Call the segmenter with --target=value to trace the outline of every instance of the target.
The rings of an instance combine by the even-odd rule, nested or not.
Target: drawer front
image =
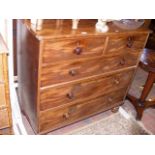
[[[0,84],[0,109],[6,107],[6,99],[5,92],[5,88],[4,84]]]
[[[13,128],[6,128],[4,129],[0,129],[0,135],[12,135],[13,134],[12,129]]]
[[[3,62],[3,56],[4,55],[0,54],[0,82],[1,84],[4,80],[4,75]]]
[[[43,58],[42,62],[46,64],[47,63],[52,63],[63,60],[67,60],[81,58],[86,58],[90,57],[91,58],[95,56],[100,56],[103,54],[105,46],[105,37],[93,37],[87,38],[83,37],[83,38],[70,39],[58,40],[45,41],[43,47],[43,53],[42,51]]]
[[[123,100],[126,90],[127,89],[125,89],[118,90],[120,91],[110,93],[100,97],[93,100],[90,100],[86,102],[74,104],[75,105],[66,106],[62,108],[52,110],[45,111],[40,113],[40,132],[45,132],[51,130],[53,130],[57,128],[62,127],[71,123],[87,117],[94,114],[104,111],[116,106],[120,105]]]
[[[124,72],[115,74],[116,75],[105,76],[107,77],[98,78],[91,80],[87,80],[80,82],[75,83],[77,84],[67,84],[62,86],[52,87],[54,88],[41,89],[40,100],[40,109],[43,110],[55,107],[74,102],[77,102],[95,98],[96,97],[100,96],[108,92],[113,92],[111,91],[117,90],[121,88],[127,88],[128,85],[133,74],[134,70]]]
[[[102,74],[124,68],[133,66],[137,64],[137,60],[139,55],[139,51],[127,51],[123,50],[121,54],[116,56],[104,57],[96,59],[94,59],[71,61],[60,62],[55,64],[52,64],[42,67],[41,80],[41,87],[42,87],[63,82],[67,82],[75,80],[82,78],[86,78],[90,76],[99,75],[97,74]]]
[[[122,50],[136,50],[136,51],[144,48],[146,39],[147,39],[147,35],[146,34],[143,34],[139,35],[129,35],[131,36],[127,35],[119,36],[120,37],[116,36],[109,37],[108,45],[106,49],[106,54],[113,54],[111,55],[120,54],[118,53]]]
[[[0,129],[4,128],[9,127],[9,121],[8,110],[6,109],[2,109],[4,110],[0,110]]]

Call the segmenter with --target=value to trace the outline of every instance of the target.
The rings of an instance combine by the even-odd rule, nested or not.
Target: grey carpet
[[[94,123],[90,124],[89,125],[72,131],[72,132],[66,134],[75,135],[146,135],[150,134],[146,132],[144,128],[139,125],[136,121],[132,120],[132,118],[126,119],[123,115],[118,112],[119,113],[117,113],[106,118],[100,120]]]

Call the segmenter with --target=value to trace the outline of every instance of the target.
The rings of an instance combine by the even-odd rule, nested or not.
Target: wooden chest
[[[129,31],[122,30],[116,27],[112,24],[109,25],[110,29],[108,33],[102,33],[96,32],[95,27],[96,20],[81,20],[78,30],[72,30],[70,20],[64,20],[64,25],[59,27],[56,26],[54,20],[46,20],[43,26],[43,29],[39,31],[33,31],[29,21],[24,21],[18,20],[18,33],[18,68],[19,90],[19,97],[21,108],[24,113],[27,117],[34,130],[38,134],[42,134],[64,126],[98,113],[120,106],[123,102],[130,84],[132,80],[139,61],[139,59],[142,50],[148,37],[149,31],[142,27],[141,29]]]
[[[8,51],[3,40],[1,34],[0,36],[0,135],[12,134],[12,127],[11,110],[10,103],[9,92],[8,75],[8,70],[7,55],[7,51]]]

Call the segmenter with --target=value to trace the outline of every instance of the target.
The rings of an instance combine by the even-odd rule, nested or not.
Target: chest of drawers
[[[72,30],[68,25],[60,28],[53,26],[55,21],[51,20],[52,25],[50,25],[50,19],[42,30],[36,32],[32,30],[29,21],[22,21],[20,20],[17,22],[18,26],[18,37],[18,68],[19,90],[19,99],[22,110],[27,117],[36,134],[42,134],[64,126],[90,116],[113,108],[121,105],[124,101],[124,99],[137,67],[141,51],[144,47],[149,33],[147,29],[143,28],[131,31],[125,31],[118,28],[111,24],[109,32],[105,33],[100,33],[95,31],[95,24],[96,20],[91,20],[83,25],[79,26],[78,30]]]
[[[0,135],[7,134],[12,134],[12,122],[10,102],[9,93],[8,75],[8,71],[7,56],[7,49],[5,45],[1,35],[0,36]]]

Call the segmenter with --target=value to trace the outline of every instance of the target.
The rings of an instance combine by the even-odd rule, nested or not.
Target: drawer
[[[9,121],[8,110],[6,109],[2,109],[4,110],[0,110],[0,129],[4,128],[9,127]]]
[[[123,52],[119,55],[107,57],[104,57],[96,59],[79,60],[73,61],[69,61],[61,62],[53,64],[45,65],[47,66],[42,67],[41,76],[41,87],[42,87],[63,82],[67,82],[80,79],[81,78],[86,78],[92,76],[99,75],[97,74],[102,74],[120,69],[121,69],[133,66],[137,64],[137,61],[139,56],[139,52],[137,51],[132,52],[128,51],[121,51]]]
[[[12,128],[7,128],[3,129],[0,129],[0,135],[12,135],[13,133]]]
[[[6,99],[5,92],[5,88],[4,84],[0,84],[0,109],[6,107]]]
[[[122,103],[126,90],[127,89],[120,89],[119,91],[110,93],[95,99],[87,101],[87,102],[78,103],[73,105],[62,107],[64,108],[52,109],[48,110],[40,113],[40,132],[43,132],[56,129],[57,128],[62,127],[71,123],[87,117],[94,114],[107,110],[111,108],[119,105]]]
[[[106,54],[115,54],[113,55],[118,54],[123,50],[136,50],[136,51],[144,48],[146,39],[147,39],[147,35],[146,34],[142,34],[138,35],[139,34],[135,35],[127,35],[117,36],[113,36],[109,37],[108,45],[107,46],[106,50]]]
[[[69,84],[61,85],[56,87],[44,89],[41,89],[40,96],[40,108],[41,110],[45,110],[51,108],[60,106],[69,103],[82,101],[94,98],[102,95],[108,92],[113,92],[111,91],[117,90],[121,88],[127,88],[128,85],[133,74],[134,70],[129,70],[129,71],[118,73],[117,74],[104,77],[102,77],[94,79],[84,80],[80,82],[76,82],[75,84]]]
[[[1,84],[4,80],[4,75],[3,62],[3,56],[4,55],[0,54],[0,82]]]
[[[105,47],[105,37],[97,37],[93,36],[95,37],[91,37],[87,38],[85,37],[81,38],[69,39],[65,39],[59,40],[61,39],[56,40],[56,39],[48,41],[45,41],[43,45],[43,50],[42,54],[43,58],[42,57],[42,62],[46,64],[47,63],[53,63],[58,61],[74,59],[81,58],[89,58],[100,56],[103,54]]]

